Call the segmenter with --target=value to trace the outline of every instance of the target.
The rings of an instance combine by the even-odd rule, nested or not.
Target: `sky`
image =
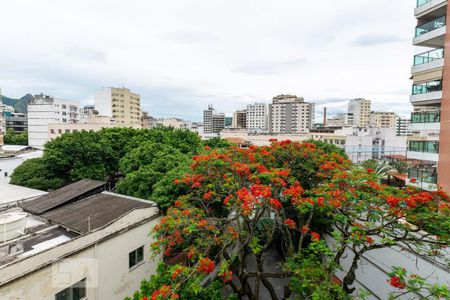
[[[327,0],[317,1],[295,0],[168,0],[161,1],[115,0],[15,0],[2,1],[0,23],[0,87],[4,95],[18,98],[27,93],[36,94],[41,92],[60,98],[78,100],[83,104],[93,103],[95,89],[106,86],[126,87],[140,94],[142,109],[157,117],[177,117],[198,121],[202,119],[202,110],[211,104],[219,111],[229,114],[253,102],[271,102],[272,97],[279,94],[294,94],[316,103],[317,119],[321,119],[322,106],[327,106],[330,115],[345,111],[349,99],[361,97],[372,100],[372,109],[380,111],[394,111],[406,117],[412,108],[408,100],[411,88],[410,69],[415,50],[411,43],[415,24],[413,12],[416,0]]]

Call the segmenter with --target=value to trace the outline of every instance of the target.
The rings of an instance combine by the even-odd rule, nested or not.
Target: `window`
[[[86,278],[85,278],[80,281],[69,287],[61,291],[55,295],[55,300],[76,300],[87,299],[86,296]]]
[[[66,109],[66,105],[64,103],[62,106],[62,109]]]
[[[61,134],[62,133],[62,129],[58,129],[58,133]]]
[[[49,130],[51,131],[51,134],[54,134],[54,132],[55,134],[54,129]]]
[[[142,246],[137,249],[129,253],[129,268],[131,268],[143,262],[144,257],[143,256],[144,246]]]

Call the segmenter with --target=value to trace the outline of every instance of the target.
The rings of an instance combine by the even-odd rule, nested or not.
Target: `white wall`
[[[95,108],[99,113],[99,115],[112,117],[112,89],[109,87],[105,87],[95,92]]]

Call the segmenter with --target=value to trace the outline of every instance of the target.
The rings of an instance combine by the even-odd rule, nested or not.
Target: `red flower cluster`
[[[276,199],[273,199],[273,198],[269,200],[269,205],[271,205],[274,209],[279,210],[282,208],[282,204]]]
[[[317,232],[311,231],[311,239],[313,242],[317,242],[321,240],[319,239],[321,239],[319,234]]]
[[[168,296],[170,300],[171,299],[179,299],[179,295],[177,294],[170,294],[171,289],[171,286],[169,285],[165,285],[165,284],[161,286],[161,288],[156,290],[152,293],[151,300],[157,300],[161,299],[161,296],[163,299],[167,299]],[[170,298],[169,296],[170,295]]]
[[[290,219],[286,219],[284,222],[284,224],[288,226],[289,228],[294,229],[296,228],[296,222],[294,220]]]
[[[210,200],[214,193],[215,192],[210,191],[206,193],[205,193],[203,197],[203,198],[205,201],[209,201]]]
[[[391,286],[396,287],[394,288],[404,289],[406,285],[403,281],[402,282],[399,276],[392,276],[389,281]]]
[[[271,188],[270,186],[262,185],[253,185],[250,189],[250,193],[255,197],[257,197],[261,196],[267,198],[271,196]]]
[[[210,259],[206,257],[207,258],[202,258],[199,263],[199,266],[197,267],[197,271],[201,273],[208,274],[212,273],[214,271],[215,267],[215,262]]]
[[[184,271],[180,268],[176,269],[172,274],[172,280],[175,280],[178,276],[178,275],[182,273]]]
[[[231,282],[233,279],[233,273],[230,271],[226,271],[222,273],[218,276],[221,277],[224,283]]]

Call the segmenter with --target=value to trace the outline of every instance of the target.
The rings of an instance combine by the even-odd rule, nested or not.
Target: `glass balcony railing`
[[[430,153],[439,153],[439,141],[409,141],[408,150],[409,151],[417,152]]]
[[[432,0],[417,0],[417,7],[421,6],[431,1]]]
[[[427,93],[439,91],[442,91],[442,80],[434,80],[436,81],[432,81],[421,84],[414,84],[412,88],[412,95],[415,95]]]
[[[440,121],[440,111],[433,111],[431,112],[417,112],[411,113],[411,123],[439,123]]]
[[[444,49],[442,48],[438,48],[440,49],[436,49],[419,54],[414,56],[414,66],[423,64],[436,60],[444,58]]]
[[[445,15],[436,19],[416,27],[416,31],[415,36],[417,37],[424,34],[432,31],[442,27],[446,25],[446,17]]]

